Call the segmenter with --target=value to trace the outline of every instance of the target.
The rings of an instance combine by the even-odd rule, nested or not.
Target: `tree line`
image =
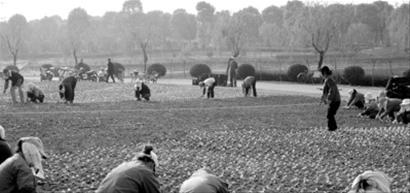
[[[94,55],[110,55],[117,54],[133,56],[141,54],[145,65],[149,58],[149,52],[160,51],[174,51],[179,54],[184,55],[193,50],[203,50],[211,52],[231,51],[233,56],[240,55],[242,51],[260,48],[286,50],[296,50],[306,48],[313,48],[322,58],[329,49],[341,52],[354,52],[364,48],[392,46],[405,50],[410,48],[410,8],[408,3],[395,7],[384,1],[379,1],[369,4],[332,4],[304,3],[298,0],[288,1],[286,5],[280,7],[272,5],[261,11],[253,7],[248,7],[233,13],[226,11],[217,11],[213,5],[204,1],[197,3],[196,8],[196,15],[188,13],[185,9],[177,9],[172,14],[159,11],[144,12],[141,0],[128,0],[123,3],[123,10],[116,12],[107,12],[102,16],[91,16],[82,8],[73,9],[66,20],[58,16],[45,17],[37,20],[27,21],[24,15],[16,14],[6,21],[0,23],[0,33],[1,39],[0,56],[4,59],[12,58],[15,64],[19,56],[52,56],[71,55],[77,64],[79,57]]]

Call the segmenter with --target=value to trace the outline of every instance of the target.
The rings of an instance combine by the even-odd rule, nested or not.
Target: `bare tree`
[[[22,15],[16,14],[10,18],[7,24],[7,29],[1,34],[1,38],[5,43],[7,49],[12,57],[13,61],[13,65],[16,66],[17,62],[18,56],[22,47],[27,28],[27,23],[26,18]]]

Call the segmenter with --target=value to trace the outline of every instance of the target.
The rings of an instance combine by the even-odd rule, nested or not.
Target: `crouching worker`
[[[365,99],[364,94],[363,94],[359,92],[355,89],[353,89],[348,92],[350,96],[349,100],[345,107],[343,108],[349,109],[353,106],[355,106],[360,109],[363,109],[365,106]]]
[[[351,190],[347,193],[357,193],[361,192],[368,193],[391,193],[391,189],[390,188],[392,181],[393,180],[384,173],[379,171],[366,171],[355,178],[352,184]]]
[[[41,161],[47,158],[47,156],[44,152],[43,145],[41,141],[38,137],[25,137],[18,140],[17,149],[15,154],[11,157],[4,161],[0,166],[0,193],[13,193],[17,192],[32,193],[36,192],[37,179],[44,179],[44,174]]]
[[[26,91],[27,97],[27,102],[32,101],[30,102],[39,103],[43,103],[45,97],[43,91],[37,87],[37,86],[32,83],[29,83],[27,87],[27,93]]]
[[[379,111],[378,103],[376,101],[371,94],[367,94],[365,98],[367,102],[366,101],[365,110],[363,112],[358,115],[358,117],[364,117],[366,116],[370,118],[371,119],[375,119]]]
[[[394,123],[399,123],[408,124],[410,121],[410,99],[404,99],[400,105],[400,110],[397,114]]]
[[[4,90],[3,93],[5,94],[9,86],[9,81],[11,81],[11,87],[10,92],[13,104],[15,104],[17,103],[16,98],[16,92],[15,94],[16,89],[18,90],[21,103],[23,104],[25,102],[24,97],[24,93],[22,89],[22,86],[24,81],[24,77],[20,74],[19,73],[8,69],[4,69],[3,72],[3,76],[5,80]]]
[[[254,95],[252,96],[257,97],[256,86],[256,78],[253,76],[247,76],[244,80],[242,84],[242,90],[245,97],[248,96],[250,88],[251,90],[252,88],[253,94]]]
[[[388,115],[391,121],[394,121],[395,117],[395,112],[396,114],[399,110],[400,112],[400,105],[402,102],[402,100],[401,99],[391,98],[386,97],[384,92],[382,92],[377,100],[378,100],[378,103],[379,111],[376,117],[376,119],[378,119],[382,121],[384,117],[385,117]]]
[[[190,178],[183,182],[183,184],[181,185],[179,193],[229,193],[228,186],[228,184],[221,180],[221,179],[214,175],[209,173],[206,169],[199,169],[192,174]]]
[[[69,103],[68,102],[72,104],[75,96],[75,89],[77,81],[77,79],[73,76],[69,76],[63,80],[59,86],[59,90],[60,98],[66,101],[64,102],[67,103]]]
[[[150,96],[151,96],[149,87],[144,83],[140,80],[137,80],[134,86],[135,92],[135,96],[139,102],[141,99],[141,97],[148,101],[150,100]]]
[[[215,78],[211,77],[209,77],[203,81],[199,82],[199,85],[203,90],[202,96],[205,96],[206,93],[207,97],[208,98],[214,98],[214,89],[216,85],[216,81]]]
[[[132,161],[122,163],[118,166],[109,172],[105,178],[104,178],[96,192],[97,193],[160,193],[160,185],[155,174],[155,168],[158,167],[158,160],[157,156],[153,151],[153,146],[145,146],[143,151],[137,154]]]

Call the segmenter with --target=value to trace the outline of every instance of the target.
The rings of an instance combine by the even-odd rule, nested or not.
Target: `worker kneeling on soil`
[[[368,193],[391,193],[391,189],[390,188],[392,181],[393,180],[384,173],[379,171],[366,171],[355,178],[352,184],[351,190],[347,193],[357,193],[361,192]]]
[[[3,193],[16,193],[14,192],[35,193],[36,191],[37,179],[44,179],[44,172],[42,166],[42,160],[47,158],[47,156],[44,152],[43,145],[42,141],[37,137],[23,137],[18,140],[17,145],[17,150],[15,154],[3,162],[0,166],[0,192]]]
[[[203,89],[202,97],[205,96],[206,93],[207,97],[208,98],[214,98],[214,89],[216,85],[216,81],[215,78],[211,77],[209,77],[203,81],[199,82],[199,87]]]
[[[68,102],[72,104],[75,96],[75,89],[77,81],[77,79],[73,76],[69,76],[63,80],[59,86],[59,90],[60,98],[65,100],[65,103],[69,103]]]
[[[32,101],[30,102],[39,103],[43,103],[45,97],[43,91],[37,87],[37,86],[32,83],[29,83],[27,87],[27,93],[26,91],[27,97],[27,102]]]
[[[399,123],[408,124],[410,121],[410,99],[404,99],[400,105],[400,111],[398,112],[396,116],[396,121],[395,119],[394,123]]]
[[[365,98],[364,94],[363,94],[359,92],[355,89],[353,89],[348,92],[350,96],[349,100],[345,107],[343,108],[349,109],[353,106],[355,106],[360,109],[363,109],[365,106]]]
[[[228,188],[228,184],[223,181],[222,180],[205,169],[199,169],[192,174],[190,178],[183,182],[183,184],[181,185],[179,193],[229,193]]]
[[[135,92],[135,96],[139,102],[141,99],[141,97],[148,101],[150,100],[150,96],[151,96],[149,87],[142,81],[138,79],[135,84],[134,86]]]
[[[366,116],[369,117],[371,119],[375,119],[379,111],[378,103],[377,103],[375,98],[370,94],[367,94],[365,98],[366,100],[365,110],[357,116],[362,117]]]
[[[105,178],[104,178],[96,192],[97,193],[160,193],[160,185],[155,174],[155,168],[158,167],[158,159],[157,155],[153,151],[153,146],[145,146],[143,152],[139,153],[132,161],[126,162],[123,163],[109,172]]]
[[[24,77],[20,74],[19,73],[8,69],[4,69],[3,72],[3,77],[5,80],[4,90],[3,93],[5,94],[9,86],[9,81],[11,81],[11,87],[10,92],[13,104],[15,104],[17,103],[16,99],[16,95],[15,90],[17,89],[19,93],[20,100],[22,104],[25,103],[24,97],[24,93],[22,89],[22,88],[24,81]]]
[[[244,80],[242,84],[242,90],[245,97],[248,96],[250,88],[251,90],[252,88],[253,94],[254,95],[252,96],[257,97],[256,84],[256,78],[253,76],[247,76]]]
[[[376,114],[376,119],[378,119],[382,121],[384,117],[385,117],[388,115],[391,121],[394,121],[395,117],[395,112],[396,114],[399,110],[400,112],[400,105],[402,102],[402,100],[401,99],[391,98],[386,97],[386,93],[385,92],[381,92],[377,100],[378,102],[379,111],[377,115]]]

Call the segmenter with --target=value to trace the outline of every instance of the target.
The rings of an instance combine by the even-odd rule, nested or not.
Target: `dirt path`
[[[299,95],[315,97],[320,97],[322,93],[321,89],[323,85],[317,84],[318,85],[304,84],[300,84],[288,82],[266,81],[259,81],[256,86],[258,90],[259,89],[273,92],[274,93],[280,94]],[[341,94],[343,99],[346,100],[348,99],[348,91],[354,88],[362,93],[371,93],[374,97],[378,95],[379,92],[384,89],[380,87],[368,87],[354,86],[356,87],[345,85],[338,85]],[[165,84],[188,85],[192,85],[191,80],[185,79],[160,79],[157,83]],[[239,80],[238,85],[242,84]]]

